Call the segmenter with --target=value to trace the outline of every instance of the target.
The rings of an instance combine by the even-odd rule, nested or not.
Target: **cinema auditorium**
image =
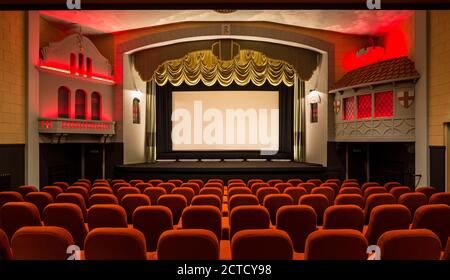
[[[205,10],[84,10],[0,11],[0,260],[7,260],[199,260],[417,260],[450,260],[450,11],[366,10]]]

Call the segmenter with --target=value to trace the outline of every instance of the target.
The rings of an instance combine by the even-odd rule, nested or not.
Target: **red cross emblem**
[[[399,91],[401,92],[397,92],[397,96],[400,103],[403,107],[408,108],[411,106],[414,100],[414,92],[412,91]]]
[[[333,103],[334,112],[337,114],[338,113],[339,113],[341,106],[341,100],[335,100]]]

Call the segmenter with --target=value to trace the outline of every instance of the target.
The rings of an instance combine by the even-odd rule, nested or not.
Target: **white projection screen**
[[[172,135],[172,151],[278,151],[279,145],[279,91],[172,91]]]

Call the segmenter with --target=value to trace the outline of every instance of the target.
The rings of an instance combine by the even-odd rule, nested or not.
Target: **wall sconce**
[[[320,92],[315,89],[311,89],[307,97],[308,103],[312,104],[313,103],[321,103]]]

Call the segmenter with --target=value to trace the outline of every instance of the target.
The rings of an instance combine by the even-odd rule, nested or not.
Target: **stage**
[[[145,180],[152,179],[162,179],[164,180],[178,178],[183,180],[197,178],[203,179],[218,178],[225,180],[232,178],[236,178],[249,179],[253,178],[270,179],[278,178],[282,179],[299,178],[303,179],[316,178],[325,179],[331,177],[340,177],[326,167],[319,164],[294,162],[276,161],[252,162],[254,161],[232,162],[228,161],[208,162],[194,162],[176,161],[174,162],[165,162],[117,165],[115,168],[115,177],[127,180],[136,179],[141,179]]]

